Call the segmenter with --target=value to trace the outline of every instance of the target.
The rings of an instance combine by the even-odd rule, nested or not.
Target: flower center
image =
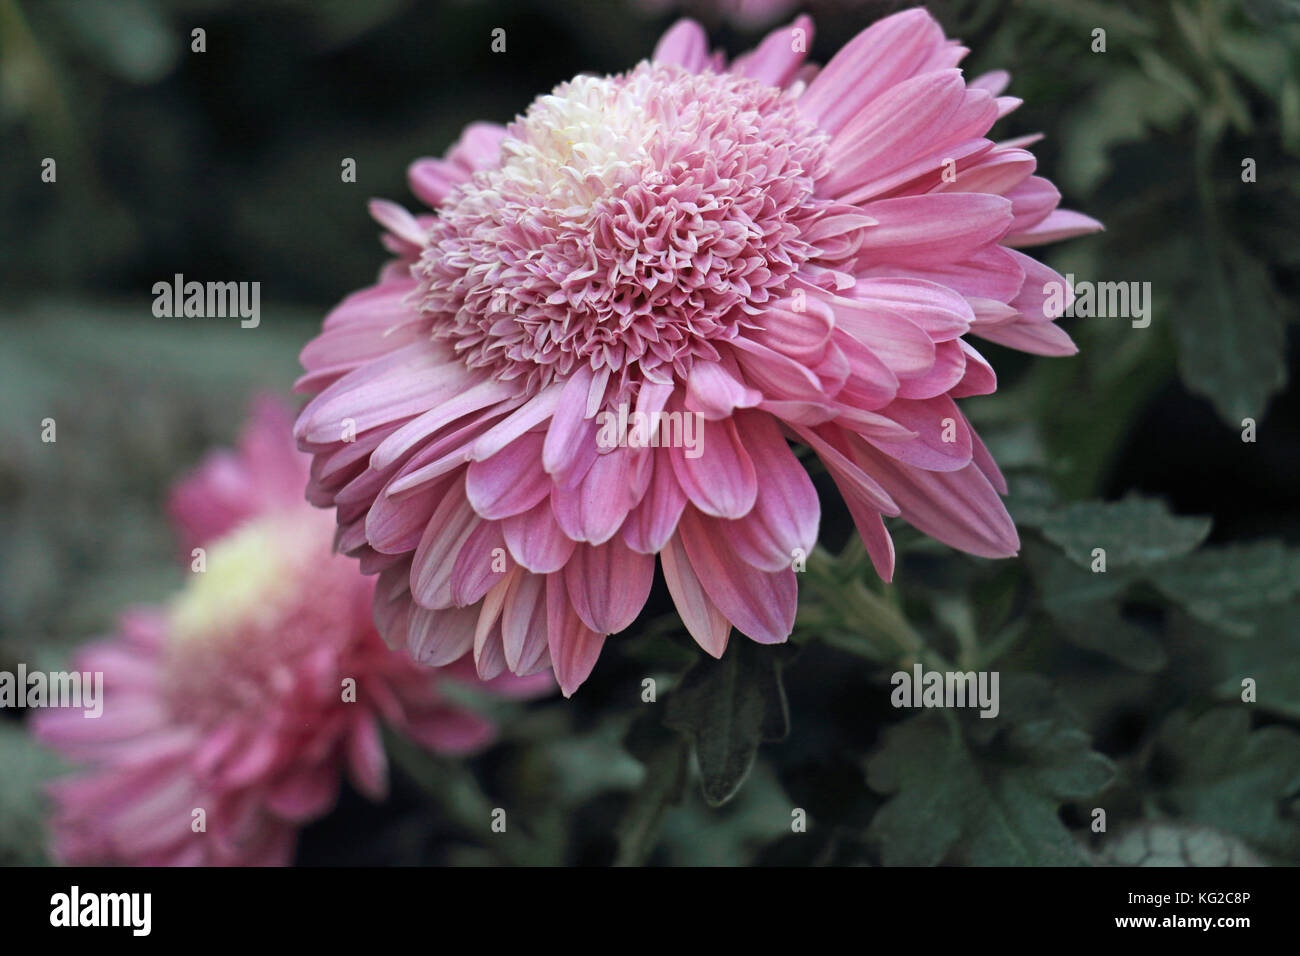
[[[297,518],[270,517],[252,520],[214,542],[206,552],[203,571],[193,571],[190,582],[171,604],[168,636],[174,650],[256,634],[273,628],[298,591],[309,546],[325,554],[329,545]]]
[[[538,99],[506,132],[499,167],[479,173],[448,197],[415,270],[419,308],[433,319],[433,336],[454,346],[470,367],[488,368],[498,380],[517,380],[533,391],[587,363],[597,374],[608,368],[612,399],[643,378],[664,382],[686,375],[694,358],[717,359],[715,342],[731,338],[785,288],[788,278],[818,251],[800,236],[826,203],[813,197],[815,180],[824,174],[825,137],[799,115],[789,93],[734,75],[691,74],[677,67],[644,63],[628,73],[604,78],[581,76]]]

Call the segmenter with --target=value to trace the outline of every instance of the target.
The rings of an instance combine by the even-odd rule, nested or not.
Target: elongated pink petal
[[[502,521],[503,536],[511,556],[525,568],[535,573],[544,574],[560,570],[573,552],[575,542],[560,529],[552,507],[552,498],[547,498],[526,512],[508,517]]]
[[[547,576],[546,597],[547,631],[550,656],[563,695],[569,697],[589,676],[604,644],[605,635],[592,630],[584,624],[571,606],[561,574]]]
[[[456,559],[469,537],[484,522],[474,512],[463,492],[463,483],[459,483],[457,490],[448,494],[430,519],[414,555],[411,577],[411,593],[416,602],[426,608],[433,609],[450,607],[453,603],[451,582]]]
[[[951,398],[945,394],[923,400],[900,399],[881,410],[881,414],[892,419],[915,433],[916,437],[909,441],[876,441],[865,435],[865,440],[879,451],[906,464],[930,471],[955,471],[965,468],[971,462],[972,444],[971,433],[965,419]]]
[[[652,474],[646,492],[639,504],[629,514],[622,528],[623,540],[634,550],[647,554],[653,554],[661,550],[672,536],[687,501],[686,495],[678,482],[668,450],[662,449],[651,452]]]
[[[889,88],[916,74],[944,41],[942,30],[926,11],[914,8],[880,20],[845,45],[824,67],[799,101],[800,110],[816,121],[821,129],[833,133],[839,130],[863,107]]]
[[[981,337],[1007,347],[1034,354],[1046,356],[1066,356],[1074,354],[1079,350],[1068,334],[1058,326],[1049,322],[1030,323],[1022,322],[980,330],[975,333]]]
[[[879,223],[864,233],[859,263],[874,265],[882,262],[923,268],[943,265],[976,253],[1001,238],[1013,222],[1012,203],[1003,197],[978,193],[935,193],[927,195],[878,200],[869,204],[866,209]]]
[[[501,616],[503,649],[509,669],[516,674],[529,674],[548,653],[547,637],[546,576],[520,572],[510,582],[504,600]]]
[[[699,413],[710,419],[716,420],[727,417],[737,408],[753,407],[761,401],[763,394],[747,386],[718,362],[696,362],[688,378],[685,405],[686,410]]]
[[[841,297],[830,300],[836,316],[837,328],[847,333],[867,348],[898,378],[912,377],[924,373],[932,367],[935,356],[935,343],[926,331],[910,319],[879,304],[875,305]]]
[[[352,781],[361,792],[374,800],[382,800],[387,792],[387,760],[377,720],[367,717],[354,721],[347,739],[347,753],[348,767]]]
[[[479,603],[492,587],[501,581],[511,568],[505,546],[500,521],[482,521],[466,538],[454,560],[454,564],[449,581],[451,601],[454,606],[461,607]]]
[[[467,470],[466,491],[470,504],[479,515],[486,518],[504,518],[529,510],[550,493],[552,482],[542,465],[542,449],[545,434],[539,432],[529,432],[516,439],[491,458],[471,462]]]
[[[768,415],[748,414],[738,421],[738,430],[745,448],[758,460],[763,462],[763,474],[754,508],[745,516],[728,523],[719,531],[729,536],[738,555],[748,563],[762,571],[775,572],[792,566],[797,555],[808,556],[815,545],[820,514],[820,506],[811,479],[790,449],[775,422]]]
[[[576,613],[589,628],[603,635],[621,631],[630,625],[645,603],[653,580],[654,557],[630,550],[618,537],[606,543],[598,546],[582,544],[578,546],[563,572],[568,594]]]
[[[1005,240],[1007,245],[1022,247],[1033,246],[1094,233],[1100,231],[1104,228],[1097,220],[1072,210],[1056,209],[1044,219],[1029,229],[1010,234]]]
[[[652,55],[655,62],[679,65],[692,72],[700,72],[708,63],[708,39],[702,27],[692,20],[683,19],[676,22],[660,39]]]
[[[695,449],[674,445],[670,450],[670,459],[678,482],[690,501],[703,512],[716,517],[737,518],[749,512],[756,500],[758,483],[754,464],[742,444],[734,422],[729,419],[718,422],[699,420],[697,424],[699,443]]]
[[[740,632],[760,643],[780,643],[786,641],[793,629],[797,598],[797,587],[794,570],[788,568],[776,573],[757,571],[738,556],[725,536],[717,533],[716,524],[693,508],[688,508],[679,523],[678,535],[694,572],[711,601]]]
[[[902,517],[925,533],[956,548],[984,557],[1010,557],[1019,551],[1019,540],[1014,525],[994,487],[974,464],[953,472],[926,471],[894,460],[866,443],[858,442],[854,447],[854,456],[886,489],[898,504]]]
[[[472,649],[479,611],[475,606],[434,610],[417,605],[411,609],[407,630],[408,649],[416,661],[433,667],[444,666],[462,657]]]
[[[731,627],[730,622],[706,594],[692,566],[679,537],[674,535],[665,546],[660,555],[666,584],[687,630],[701,648],[715,658],[721,658],[725,650]]]

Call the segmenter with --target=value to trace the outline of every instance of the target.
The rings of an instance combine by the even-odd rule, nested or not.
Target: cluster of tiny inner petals
[[[354,585],[355,570],[347,560],[329,555],[331,530],[315,511],[258,516],[210,545],[204,573],[196,574],[168,610],[168,642],[162,659],[164,696],[176,720],[217,720],[239,713],[264,714],[268,701],[293,698],[303,674],[328,679],[354,653],[355,629],[349,625],[367,603],[368,593]],[[338,681],[325,680],[322,686],[333,701]],[[330,674],[315,674],[312,667],[327,664]],[[313,689],[311,696],[326,696]]]
[[[610,381],[609,400],[645,379],[667,383],[685,377],[694,359],[717,360],[716,341],[731,339],[786,288],[789,278],[818,252],[803,236],[829,205],[813,195],[815,183],[825,172],[825,136],[800,117],[791,94],[744,77],[712,73],[692,74],[675,66],[644,63],[624,75],[576,78],[537,100],[506,132],[498,168],[481,171],[447,197],[413,272],[419,281],[415,304],[431,321],[434,337],[450,344],[468,365],[534,391],[586,364]]]

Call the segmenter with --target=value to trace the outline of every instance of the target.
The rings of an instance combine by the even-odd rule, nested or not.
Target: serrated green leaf
[[[868,833],[879,845],[885,865],[934,865],[948,861],[976,865],[1083,865],[1086,861],[1081,848],[1057,815],[1062,802],[1089,797],[1107,787],[1115,772],[1109,760],[1090,749],[1087,735],[1073,725],[1040,680],[1007,681],[1000,717],[989,720],[974,718],[967,723],[983,732],[973,736],[952,713],[930,711],[891,728],[866,768],[870,788],[891,798],[873,819]]]
[[[1285,603],[1300,590],[1300,558],[1278,541],[1261,541],[1229,546],[1203,549],[1179,559],[1152,577],[1152,581],[1159,590],[1200,620],[1239,635],[1250,634],[1254,628],[1248,612],[1264,605]]]
[[[1287,376],[1283,310],[1276,299],[1268,272],[1262,264],[1241,254],[1231,254],[1221,259],[1208,249],[1203,254],[1206,267],[1197,274],[1204,282],[1186,296],[1173,323],[1181,377],[1191,391],[1208,399],[1228,426],[1240,429],[1244,418],[1262,418],[1273,395],[1285,385]]]
[[[1148,672],[1159,670],[1166,664],[1166,655],[1160,642],[1144,628],[1123,618],[1118,601],[1125,591],[1137,578],[1135,572],[1120,570],[1098,574],[1082,567],[1052,549],[1032,541],[1025,541],[1024,553],[1034,576],[1043,607],[1067,640],[1084,649],[1103,654],[1133,669]]]
[[[1284,810],[1284,801],[1294,798],[1300,789],[1300,734],[1279,724],[1251,731],[1248,705],[1240,704],[1234,707],[1219,707],[1195,718],[1182,711],[1170,717],[1161,732],[1152,766],[1156,768],[1159,806],[1166,815],[1183,822],[1203,824],[1238,836],[1264,855],[1300,861],[1300,821]]]
[[[1104,548],[1107,570],[1146,567],[1183,556],[1200,544],[1209,533],[1211,523],[1208,518],[1173,516],[1163,503],[1156,500],[1131,497],[1115,503],[1081,502],[1065,506],[1052,513],[1042,522],[1041,529],[1046,538],[1061,547],[1070,558],[1082,567],[1091,568],[1094,549]]]
[[[1247,614],[1254,634],[1244,639],[1225,639],[1216,634],[1211,644],[1219,661],[1213,673],[1225,675],[1213,692],[1222,701],[1241,702],[1242,680],[1249,678],[1255,681],[1256,702],[1250,705],[1284,718],[1300,721],[1300,602],[1280,606],[1261,608]]]
[[[1083,108],[1074,114],[1074,120],[1065,130],[1067,145],[1062,158],[1062,176],[1071,187],[1083,192],[1091,191],[1111,169],[1109,152],[1115,146],[1147,137],[1150,127],[1172,129],[1190,110],[1184,98],[1134,69],[1120,68],[1096,85]]]

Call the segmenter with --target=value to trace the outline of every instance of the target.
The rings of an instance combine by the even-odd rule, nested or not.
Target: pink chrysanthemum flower
[[[41,711],[35,717],[35,734],[73,762],[90,769],[54,783],[54,855],[63,862],[82,865],[265,865],[289,863],[300,825],[325,813],[334,802],[345,770],[358,790],[376,799],[386,792],[386,760],[379,732],[381,719],[433,751],[460,755],[479,749],[494,736],[491,723],[443,698],[437,686],[441,675],[388,648],[373,627],[370,610],[374,580],[359,574],[353,560],[331,553],[332,521],[300,499],[307,461],[292,447],[289,412],[268,399],[260,405],[236,453],[218,452],[174,491],[170,504],[187,550],[201,547],[206,565],[168,607],[139,609],[123,616],[120,635],[84,649],[73,663],[77,670],[104,674],[104,707],[97,720],[76,709]],[[535,693],[538,679],[506,678],[496,692]],[[451,676],[475,681],[472,671]]]
[[[980,556],[1012,556],[1019,539],[999,496],[1005,482],[953,399],[994,391],[994,374],[966,334],[1043,355],[1070,355],[1075,347],[1054,322],[1070,299],[1044,287],[1062,277],[1015,248],[1094,231],[1098,222],[1058,208],[1059,192],[1035,173],[1027,139],[997,144],[985,135],[1018,101],[1001,95],[1005,73],[965,82],[956,65],[966,53],[920,8],[888,17],[856,37],[821,70],[803,61],[813,25],[802,17],[727,66],[694,22],[681,21],[660,41],[652,59],[619,76],[580,76],[539,98],[508,127],[473,124],[444,159],[413,164],[410,186],[438,215],[416,218],[389,202],[372,205],[395,259],[377,285],[345,299],[304,352],[300,390],[317,393],[296,424],[300,447],[315,454],[309,499],[338,509],[338,546],[381,577],[375,604],[380,631],[429,663],[444,664],[472,651],[481,676],[553,668],[568,695],[589,675],[606,637],[631,624],[651,589],[656,557],[687,629],[708,653],[721,656],[732,626],[756,642],[783,642],[792,631],[797,598],[792,556],[812,549],[819,526],[819,499],[787,440],[810,446],[839,485],[880,576],[890,580],[895,556],[881,515],[900,516],[941,541]],[[664,435],[634,428],[624,442],[603,436],[608,421],[685,423],[684,413],[702,418],[696,448],[669,432],[671,447],[637,447]]]

